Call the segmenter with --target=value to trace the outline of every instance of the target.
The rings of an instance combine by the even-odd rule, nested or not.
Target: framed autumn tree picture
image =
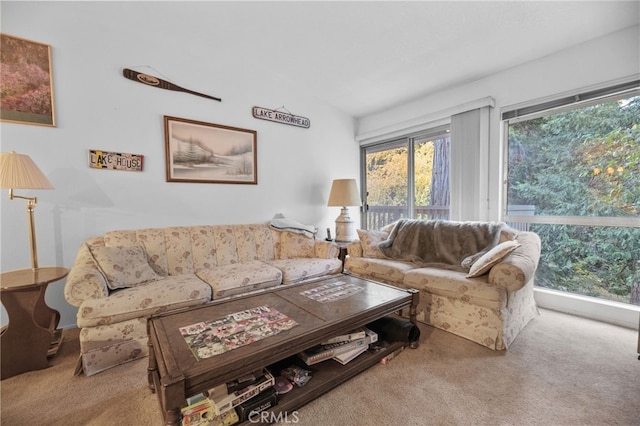
[[[55,126],[51,56],[51,47],[48,45],[5,34],[0,34],[0,121],[47,126]]]

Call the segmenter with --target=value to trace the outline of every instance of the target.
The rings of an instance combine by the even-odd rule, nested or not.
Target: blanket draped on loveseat
[[[505,350],[521,331],[538,313],[534,297],[534,278],[540,255],[541,239],[533,232],[515,230],[505,223],[402,220],[377,230],[358,230],[359,239],[348,245],[344,268],[346,273],[406,288],[420,290],[420,301],[416,312],[419,321],[461,336],[495,350]]]
[[[395,225],[387,240],[382,242],[379,246],[382,252],[391,259],[414,263],[423,267],[429,266],[452,270],[464,271],[462,263],[467,257],[484,254],[499,243],[501,231],[505,228],[505,223],[483,222],[457,222],[437,220],[429,221],[401,219]]]

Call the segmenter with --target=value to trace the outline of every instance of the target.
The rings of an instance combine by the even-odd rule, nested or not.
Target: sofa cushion
[[[389,233],[380,231],[356,229],[362,247],[363,257],[383,259],[388,258],[382,252],[379,246],[380,243],[384,241],[389,237]]]
[[[283,284],[289,284],[311,278],[339,273],[342,268],[342,262],[338,259],[321,259],[315,258],[311,259],[301,258],[296,259],[285,259],[270,261],[266,262],[277,269],[282,270]]]
[[[409,262],[405,262],[386,259],[381,259],[358,257],[347,257],[345,261],[345,271],[366,278],[401,285],[403,281],[405,273],[418,267],[418,265]]]
[[[520,244],[514,240],[512,241],[506,241],[501,243],[494,247],[475,261],[471,266],[467,275],[468,278],[477,277],[486,273],[490,270],[492,266],[504,259],[507,255],[520,246]]]
[[[196,275],[211,286],[212,292],[212,299],[215,299],[242,294],[255,290],[268,288],[278,286],[282,281],[282,272],[278,269],[263,262],[259,261],[254,261],[250,262],[220,266],[208,269],[197,270]]]
[[[460,299],[468,303],[494,309],[499,309],[504,306],[506,299],[506,290],[500,286],[488,283],[486,277],[472,278],[467,278],[464,272],[428,267],[410,270],[406,273],[404,278],[403,287],[408,288],[413,288],[433,294],[456,299]]]
[[[281,236],[280,259],[307,258],[311,258],[315,256],[315,239],[304,236],[306,235],[290,232],[283,232]]]
[[[149,264],[144,248],[140,246],[116,247],[93,246],[88,246],[98,268],[104,276],[107,282],[107,285],[111,290],[130,287],[159,278]]]
[[[145,317],[179,308],[198,305],[211,300],[211,287],[193,274],[165,277],[157,280],[144,283],[137,286],[114,291],[109,297],[96,299],[89,299],[83,302],[79,308],[77,315],[77,322],[79,327],[90,327],[100,325],[112,324],[140,317]]]

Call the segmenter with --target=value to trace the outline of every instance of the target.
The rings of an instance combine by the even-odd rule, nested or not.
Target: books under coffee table
[[[409,309],[410,320],[415,323],[419,294],[417,290],[406,290],[345,275],[338,277],[268,290],[263,292],[155,316],[148,321],[149,343],[150,347],[148,375],[149,386],[157,395],[167,425],[179,425],[181,420],[181,408],[185,407],[188,398],[285,360],[299,360],[297,354],[340,334],[346,334],[375,320],[403,309]],[[296,325],[247,344],[237,345],[214,356],[201,358],[195,356],[192,345],[188,344],[180,330],[191,325],[212,321],[259,307],[268,307],[296,323]],[[365,352],[344,366],[334,361],[312,365],[313,379],[306,385],[279,397],[276,406],[268,409],[272,413],[291,412],[376,363],[403,344],[396,344],[377,352]],[[307,296],[315,289],[336,290],[342,293],[314,299]],[[272,327],[267,319],[266,328]],[[247,336],[237,336],[241,340]]]

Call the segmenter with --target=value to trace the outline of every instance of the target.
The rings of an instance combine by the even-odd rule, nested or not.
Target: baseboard
[[[539,287],[535,287],[534,292],[534,297],[539,307],[552,310],[566,313],[637,330],[639,328],[640,306],[632,305],[585,296],[578,295]]]

